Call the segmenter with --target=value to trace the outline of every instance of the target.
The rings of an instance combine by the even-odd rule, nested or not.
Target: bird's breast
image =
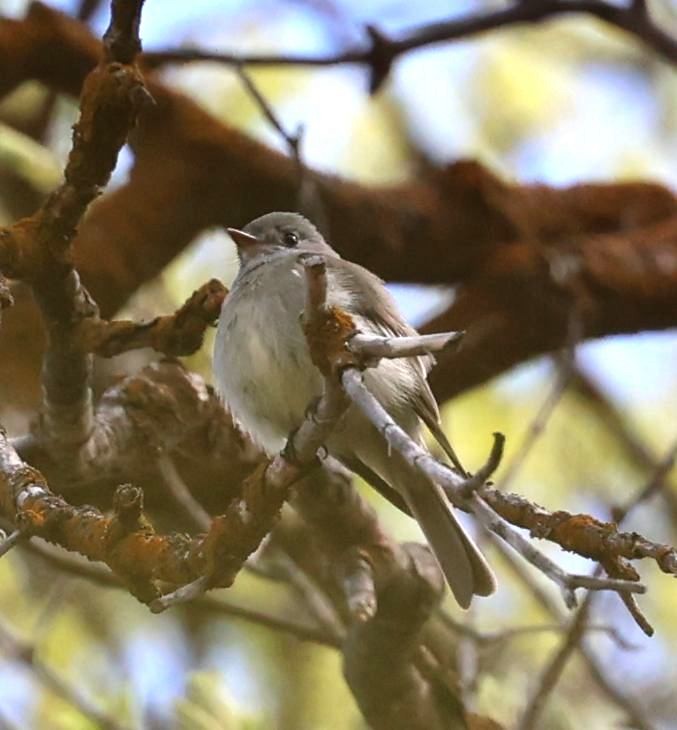
[[[244,430],[269,453],[275,453],[282,448],[290,432],[301,423],[308,403],[322,392],[320,377],[310,360],[299,319],[303,304],[303,285],[291,268],[279,266],[267,266],[249,281],[238,282],[224,304],[218,327],[214,356],[215,383],[228,409]]]

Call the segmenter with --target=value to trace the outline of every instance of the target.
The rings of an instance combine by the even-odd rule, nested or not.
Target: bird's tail
[[[485,558],[459,522],[450,503],[441,488],[408,464],[400,457],[396,468],[389,470],[396,483],[390,480],[391,485],[403,496],[424,533],[446,578],[447,582],[459,605],[466,608],[470,605],[473,595],[488,596],[496,590],[496,581],[494,575]]]

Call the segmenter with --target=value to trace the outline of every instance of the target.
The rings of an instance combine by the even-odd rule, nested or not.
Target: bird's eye
[[[293,232],[286,232],[283,237],[283,241],[285,246],[290,247],[295,247],[299,242],[299,238],[297,234]]]

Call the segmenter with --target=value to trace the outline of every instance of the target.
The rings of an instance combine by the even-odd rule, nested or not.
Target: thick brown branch
[[[564,239],[546,245],[523,242],[497,249],[486,262],[486,270],[460,287],[459,294],[449,309],[429,322],[423,329],[426,333],[454,329],[467,329],[467,335],[452,357],[442,353],[430,380],[439,398],[448,398],[534,356],[569,346],[571,317],[575,314],[581,339],[646,329],[675,327],[677,322],[677,216],[674,211],[665,220],[639,229]]]
[[[330,463],[331,471],[323,471],[299,483],[293,505],[312,529],[311,535],[284,542],[291,549],[303,546],[294,556],[315,578],[331,597],[346,622],[348,635],[343,647],[345,676],[362,710],[372,727],[390,730],[425,730],[466,727],[456,685],[443,668],[451,659],[443,656],[449,640],[448,632],[433,618],[443,587],[439,570],[430,552],[419,545],[398,544],[384,532],[373,509],[362,499],[343,470]],[[306,550],[308,539],[321,550]],[[429,652],[441,653],[436,661]]]

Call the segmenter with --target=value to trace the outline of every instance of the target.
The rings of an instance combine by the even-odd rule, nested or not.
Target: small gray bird
[[[312,362],[299,318],[304,306],[305,288],[301,254],[321,254],[326,262],[328,303],[349,312],[360,332],[385,336],[413,336],[417,332],[404,321],[383,282],[361,266],[341,259],[309,221],[295,213],[274,212],[255,219],[242,230],[227,229],[239,249],[240,270],[222,307],[215,343],[214,374],[216,387],[236,422],[270,455],[281,451],[289,434],[302,423],[307,406],[322,393],[322,377]],[[325,445],[329,453],[418,520],[460,606],[468,607],[474,594],[486,596],[495,591],[495,578],[485,559],[458,522],[441,488],[431,482],[388,446],[383,436],[355,406],[349,408]],[[421,426],[424,422],[450,458],[458,463],[449,443],[441,429],[438,408],[426,380],[433,358],[385,359],[364,373],[364,383],[397,423],[421,445]]]

